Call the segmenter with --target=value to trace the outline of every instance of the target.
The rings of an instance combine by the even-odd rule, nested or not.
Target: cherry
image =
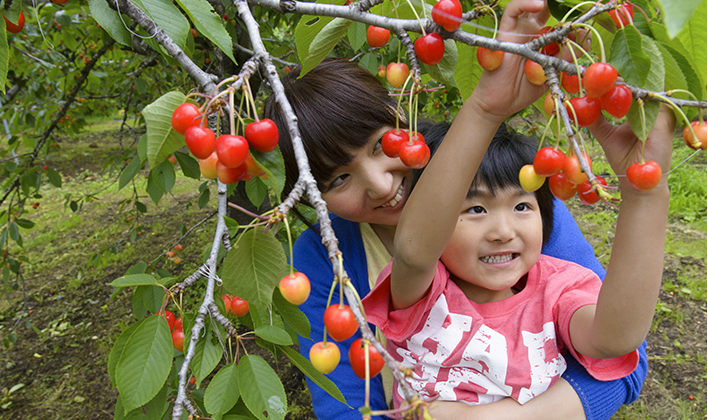
[[[171,122],[172,128],[177,132],[184,135],[188,127],[193,126],[198,126],[200,123],[201,113],[196,105],[188,102],[182,104],[176,108],[172,115]]]
[[[535,62],[531,60],[527,60],[524,66],[524,72],[527,78],[532,84],[537,85],[541,85],[545,83],[546,77],[545,72],[543,68],[540,64]]]
[[[570,117],[581,127],[586,127],[595,123],[601,114],[602,106],[599,99],[586,96],[576,97],[569,99],[570,107],[575,110],[575,115],[573,112],[567,105],[566,108]]]
[[[60,4],[64,4],[68,2],[68,0],[52,0],[53,3]]]
[[[562,170],[565,159],[564,153],[557,149],[552,147],[544,147],[538,151],[534,158],[533,164],[533,168],[536,173],[541,176],[548,177],[554,175]]]
[[[549,92],[546,96],[544,100],[544,110],[548,116],[550,116],[554,114],[555,106],[555,102],[551,93]]]
[[[428,34],[417,39],[414,43],[414,50],[420,60],[427,65],[436,65],[442,58],[444,56],[445,48],[444,42],[440,34],[436,33],[428,33]]]
[[[386,77],[386,66],[382,65],[379,65],[378,72],[379,73],[377,73],[379,77],[384,78]]]
[[[181,262],[181,258],[180,257],[176,257],[173,259],[173,263],[176,265],[180,263]]]
[[[399,153],[399,156],[402,162],[407,166],[411,168],[418,169],[425,167],[429,161],[430,155],[430,149],[425,143],[422,135],[417,132],[417,139],[414,134],[412,143],[406,142],[401,145]]]
[[[173,330],[171,336],[173,345],[178,351],[183,352],[183,347],[185,336],[183,331],[181,330]]]
[[[554,196],[560,200],[565,201],[573,197],[577,190],[577,185],[569,181],[563,172],[560,172],[550,177],[549,178],[549,187]]]
[[[235,295],[231,300],[231,310],[233,314],[239,317],[245,316],[249,311],[249,306],[248,302],[242,299]]]
[[[214,133],[211,129],[199,126],[189,126],[184,133],[185,137],[185,143],[192,154],[199,159],[205,159],[209,157],[215,149],[216,141],[216,137]]]
[[[462,19],[462,6],[458,0],[439,0],[433,7],[431,14],[433,21],[444,28],[447,32],[453,32],[460,26]]]
[[[311,363],[312,363],[315,369],[321,373],[326,374],[331,373],[337,366],[340,360],[341,355],[338,347],[336,344],[329,342],[318,342],[311,347],[309,354]]]
[[[499,67],[502,63],[505,52],[501,51],[490,50],[483,47],[478,47],[476,53],[477,59],[482,68],[486,70],[491,71]]]
[[[246,174],[252,177],[254,176],[259,177],[264,176],[266,173],[255,161],[250,153],[246,157],[245,163],[246,167]]]
[[[382,149],[386,155],[392,158],[395,158],[399,156],[400,148],[402,144],[408,141],[409,135],[408,130],[399,130],[393,129],[385,133],[382,138],[382,144],[381,142]]]
[[[246,125],[245,132],[245,136],[250,146],[261,152],[266,153],[275,149],[278,145],[279,135],[278,129],[275,123],[271,119],[265,118],[257,122],[252,122]]]
[[[580,184],[587,181],[587,176],[581,169],[579,160],[576,154],[571,156],[567,157],[562,170],[567,179],[571,182],[575,184]],[[583,155],[591,169],[592,167],[592,162],[588,156],[584,152]]]
[[[554,55],[560,51],[560,47],[557,43],[553,42],[545,46],[541,49],[541,53],[548,55]],[[534,38],[535,39],[547,33],[553,32],[554,28],[547,26],[541,28]]]
[[[168,258],[172,258],[175,257],[176,253],[173,251],[168,251],[167,250],[166,255]]]
[[[349,360],[355,374],[362,379],[366,378],[365,358],[366,354],[364,349],[364,345],[361,337],[350,344],[349,353]],[[369,378],[376,376],[380,372],[384,365],[383,359],[373,345],[368,345],[369,363]]]
[[[706,122],[700,121],[695,121],[690,124],[694,131],[699,142],[700,142],[700,146],[694,146],[694,138],[690,128],[688,125],[684,128],[683,133],[683,138],[686,144],[691,148],[695,150],[701,149],[706,151],[707,143],[707,127]]]
[[[165,310],[163,315],[159,312],[155,313],[156,315],[160,315],[164,317],[167,320],[170,330],[174,329],[175,320],[175,316],[171,311]]]
[[[216,166],[218,161],[218,157],[215,150],[213,151],[210,156],[205,159],[200,159],[199,164],[201,174],[206,178],[213,179],[217,178],[217,173]]]
[[[216,171],[217,177],[219,181],[226,185],[230,185],[235,183],[241,180],[244,176],[247,168],[245,164],[241,164],[240,166],[234,168],[230,168],[223,165],[221,161],[217,161],[216,166]]]
[[[528,192],[533,192],[540,188],[543,184],[545,182],[546,178],[535,173],[533,166],[534,165],[528,164],[522,167],[519,173],[519,177],[520,183],[523,189]]]
[[[181,244],[177,244],[172,248],[177,251],[181,251],[183,248]]]
[[[616,84],[609,91],[600,98],[602,108],[614,117],[617,118],[621,118],[625,116],[631,107],[633,100],[633,96],[631,90],[625,85]]]
[[[591,191],[593,187],[588,180],[577,186],[578,192],[578,197],[583,204],[590,205],[599,202],[600,198],[596,191]],[[599,184],[606,186],[607,184],[603,177],[597,176],[596,178]]]
[[[606,93],[615,85],[618,75],[617,70],[609,64],[601,62],[597,62],[590,65],[586,70],[583,77],[583,86],[588,97],[594,98],[598,98]]]
[[[579,78],[577,75],[569,75],[565,73],[561,73],[561,85],[565,91],[571,94],[575,94],[579,93],[580,89]]]
[[[392,62],[388,64],[386,74],[387,81],[395,88],[402,86],[405,82],[408,76],[409,68],[407,64],[403,63]]]
[[[331,338],[336,341],[344,341],[351,337],[358,329],[358,324],[350,307],[343,304],[332,304],[325,310],[324,317],[324,324]]]
[[[20,11],[20,13],[17,24],[12,23],[8,19],[3,16],[5,20],[7,32],[16,33],[20,32],[23,28],[25,23],[25,19],[24,15],[22,11]]]
[[[633,20],[634,11],[634,7],[630,4],[623,4],[617,9],[610,10],[608,13],[611,18],[615,24],[616,28],[619,29],[625,26],[632,24]]]
[[[308,277],[303,272],[295,272],[285,276],[280,280],[279,287],[281,293],[287,301],[295,305],[299,305],[306,301],[309,296],[311,287]]]
[[[220,163],[226,167],[231,168],[235,168],[243,164],[249,151],[248,141],[242,136],[227,134],[223,134],[216,139],[216,151]]]
[[[644,163],[636,162],[629,166],[627,170],[627,179],[634,188],[641,191],[649,190],[655,187],[659,182],[662,175],[662,171],[660,165],[654,161],[645,161]]]
[[[173,155],[172,155],[168,157],[168,161],[173,165],[175,165],[177,164],[177,160],[175,156]]]
[[[174,330],[178,330],[182,331],[183,329],[183,322],[181,317],[175,320],[174,326]]]
[[[222,294],[222,298],[224,303],[225,311],[225,315],[228,315],[232,313],[231,305],[232,297],[231,295],[226,294]]]
[[[375,48],[382,47],[387,44],[390,38],[390,31],[387,29],[371,25],[367,27],[366,39],[370,46]]]

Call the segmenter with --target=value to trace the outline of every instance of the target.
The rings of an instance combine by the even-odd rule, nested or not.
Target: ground
[[[23,267],[23,277],[16,291],[6,286],[0,293],[0,340],[16,334],[16,342],[0,353],[0,391],[0,418],[27,419],[113,419],[117,392],[112,386],[107,371],[108,355],[122,328],[135,321],[131,307],[131,294],[124,292],[111,299],[112,288],[109,284],[139,260],[154,261],[179,238],[180,225],[194,225],[211,212],[211,208],[199,209],[196,203],[198,182],[180,176],[175,192],[155,207],[139,185],[140,200],[149,207],[148,216],[140,219],[142,227],[135,243],[123,237],[130,223],[130,213],[121,213],[120,200],[128,196],[130,186],[118,192],[114,182],[117,174],[101,175],[105,158],[115,151],[112,131],[60,141],[62,158],[46,162],[64,175],[62,189],[42,187],[40,206],[25,216],[38,224],[33,230],[22,230],[26,254],[32,262]],[[706,412],[706,237],[704,211],[702,225],[674,217],[669,225],[663,290],[661,294],[654,326],[648,338],[649,374],[639,400],[616,415],[616,419],[704,419]],[[585,235],[594,246],[601,261],[606,264],[614,212],[582,205],[574,198],[569,206]],[[284,382],[289,402],[288,420],[313,418],[303,375],[283,357],[276,362],[271,359],[272,364]],[[154,264],[182,276],[191,273],[200,263],[205,244],[209,242],[213,224],[208,221],[183,241],[182,262],[176,265],[162,257]],[[108,189],[76,214],[65,207],[65,194],[71,192],[73,199],[103,188]],[[89,262],[95,252],[103,256],[93,264]],[[118,253],[103,252],[116,243]],[[248,347],[267,358],[268,352]],[[25,386],[9,392],[18,383]]]

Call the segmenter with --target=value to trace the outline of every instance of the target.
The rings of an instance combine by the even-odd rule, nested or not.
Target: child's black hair
[[[481,163],[477,173],[470,187],[470,191],[481,185],[486,186],[494,196],[496,190],[512,186],[522,188],[519,179],[519,171],[525,164],[532,164],[538,147],[537,140],[509,130],[504,123],[497,131]],[[550,238],[553,226],[553,215],[554,199],[547,182],[534,193],[538,203],[543,225],[543,243],[546,244]],[[424,136],[426,143],[430,148],[432,157],[448,131],[450,124],[446,122],[432,124],[428,122],[421,122],[418,127],[420,133]],[[414,187],[423,170],[414,170]]]

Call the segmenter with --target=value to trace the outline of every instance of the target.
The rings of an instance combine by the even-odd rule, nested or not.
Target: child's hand
[[[615,127],[601,116],[595,124],[589,127],[589,129],[601,145],[614,172],[618,175],[624,175],[630,165],[640,160],[642,155],[642,143],[633,133],[628,123]],[[668,106],[662,105],[656,122],[648,137],[644,151],[644,159],[656,161],[661,167],[663,175],[659,185],[667,185],[667,175],[670,169],[675,121],[674,114]],[[624,176],[619,176],[620,183],[633,190]]]
[[[528,106],[540,97],[547,89],[545,85],[537,86],[530,83],[524,73],[523,68],[527,59],[514,54],[506,53],[500,67],[493,71],[484,71],[481,78],[470,99],[484,112],[498,118],[500,123],[510,115]],[[497,40],[518,43],[524,43],[530,41],[537,32],[544,26],[550,15],[544,0],[512,0],[506,7],[500,23]]]

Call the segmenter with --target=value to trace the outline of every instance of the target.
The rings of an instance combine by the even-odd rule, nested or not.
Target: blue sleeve
[[[311,293],[306,302],[299,306],[311,322],[311,337],[299,337],[299,352],[309,360],[309,352],[312,345],[323,340],[324,326],[322,321],[327,302],[328,295],[334,278],[332,265],[319,236],[310,229],[299,237],[294,246],[293,255],[296,269],[306,274],[311,282]],[[362,335],[358,331],[353,337],[341,343],[335,343],[340,347],[341,361],[335,370],[326,376],[335,383],[346,399],[348,406],[335,399],[308,378],[307,383],[312,396],[313,409],[317,418],[326,419],[361,420],[361,415],[358,409],[364,406],[365,382],[354,374],[348,359],[348,347],[356,339]],[[364,251],[361,242],[358,225],[337,219],[332,222],[340,228],[336,233],[344,257],[345,269],[362,297],[368,293],[369,289]],[[370,405],[373,410],[387,410],[381,375],[371,379]],[[332,303],[339,303],[338,288],[332,299]],[[381,420],[386,417],[372,417]]]
[[[637,399],[647,374],[648,366],[645,341],[639,349],[639,361],[638,366],[633,373],[626,377],[613,381],[603,382],[595,379],[574,359],[569,354],[566,358],[568,366],[563,376],[575,389],[584,407],[587,420],[603,420],[611,418],[621,405],[631,403]],[[576,263],[592,270],[603,280],[606,273],[604,269],[596,258],[592,246],[587,242],[569,211],[561,201],[556,199],[554,205],[554,221],[553,232],[549,241],[543,248],[544,254]]]

